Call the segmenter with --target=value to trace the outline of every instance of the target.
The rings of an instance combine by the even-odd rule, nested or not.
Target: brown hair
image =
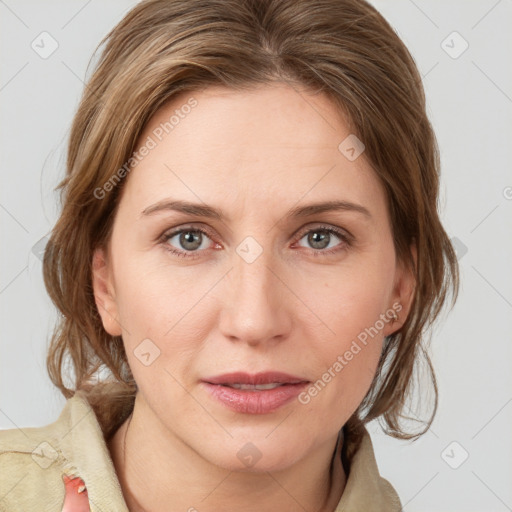
[[[48,293],[62,315],[54,331],[47,357],[48,376],[68,399],[78,390],[86,392],[108,439],[132,410],[137,388],[127,362],[121,337],[110,336],[104,329],[95,302],[92,285],[92,252],[108,243],[124,179],[101,199],[95,194],[132,155],[141,132],[152,115],[176,95],[219,84],[235,90],[280,81],[325,93],[349,117],[352,132],[365,143],[365,156],[385,186],[397,258],[413,270],[417,284],[408,318],[399,330],[386,338],[373,385],[345,427],[354,431],[374,418],[384,419],[386,433],[397,438],[416,439],[429,429],[437,409],[437,387],[433,368],[424,347],[425,333],[439,314],[451,287],[454,304],[460,287],[456,255],[438,217],[439,161],[436,139],[426,114],[424,93],[420,75],[408,50],[384,18],[364,0],[146,0],[135,6],[101,43],[104,47],[95,70],[87,84],[70,132],[66,176],[56,189],[61,191],[62,212],[53,230],[44,255],[44,278]],[[435,390],[434,410],[421,433],[406,433],[399,423],[412,388],[415,363],[424,355]],[[64,384],[65,360],[70,357],[75,379],[69,387]],[[417,263],[411,258],[410,245],[416,245]],[[98,377],[107,368],[108,379]]]

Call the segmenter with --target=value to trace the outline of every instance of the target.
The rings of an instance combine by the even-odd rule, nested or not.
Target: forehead
[[[222,87],[213,87],[180,95],[160,108],[147,124],[137,144],[137,148],[150,147],[141,160],[130,172],[124,199],[141,210],[167,196],[198,202],[203,201],[209,204],[231,204],[234,209],[245,207],[244,215],[263,215],[268,208],[273,209],[292,207],[302,201],[347,199],[353,202],[366,203],[375,211],[384,206],[382,186],[363,155],[351,162],[340,150],[339,144],[351,137],[350,129],[342,114],[327,96],[293,88],[285,84],[259,86],[249,91],[236,91]]]

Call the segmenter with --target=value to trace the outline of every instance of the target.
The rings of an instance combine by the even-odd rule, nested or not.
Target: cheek
[[[138,257],[134,250],[134,257],[120,261],[116,269],[116,288],[119,292],[115,298],[119,309],[119,314],[125,321],[128,332],[144,329],[148,330],[144,335],[153,335],[160,338],[176,323],[185,316],[192,303],[197,302],[201,295],[205,293],[206,282],[197,276],[197,271],[190,267],[184,271],[168,264],[162,255],[149,255]]]
[[[303,283],[302,292],[308,303],[330,331],[330,336],[342,344],[349,342],[360,334],[376,327],[378,331],[382,331],[383,326],[380,317],[390,306],[389,301],[392,293],[394,271],[392,265],[393,258],[382,254],[364,258],[354,258],[338,267],[333,267],[316,279],[316,284],[312,281]]]
[[[317,380],[304,397],[304,403],[311,401],[312,411],[317,407],[330,412],[337,418],[347,413],[349,417],[363,399],[372,383],[381,353],[384,334],[383,329],[389,320],[383,321],[381,315],[386,312],[392,285],[392,258],[381,257],[370,263],[347,265],[335,269],[328,278],[323,275],[322,285],[315,288],[311,286],[302,288],[309,304],[328,329],[321,329],[326,336],[315,335],[312,322],[309,328],[309,340],[315,340],[314,350],[318,363]],[[311,317],[318,330],[318,320]]]
[[[210,276],[200,277],[197,268],[191,267],[177,271],[168,265],[162,264],[162,260],[154,262],[135,258],[120,262],[115,272],[118,279],[116,284],[117,296],[118,316],[123,327],[123,339],[130,365],[136,381],[139,373],[143,379],[150,379],[165,368],[172,374],[179,367],[181,372],[187,369],[202,348],[203,340],[207,338],[207,324],[203,320],[206,316],[205,306],[208,302],[205,295],[212,286],[211,282],[219,278]],[[144,364],[149,356],[141,356],[148,353],[155,363],[151,363],[151,372],[146,371]]]

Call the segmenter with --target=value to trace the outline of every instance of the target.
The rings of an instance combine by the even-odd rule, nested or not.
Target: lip
[[[249,374],[245,372],[234,372],[212,377],[202,379],[204,382],[212,384],[250,384],[254,385],[275,383],[284,384],[296,384],[305,382],[309,382],[304,378],[277,371],[268,371],[254,374]]]
[[[263,372],[253,375],[242,372],[235,372],[214,377],[203,379],[202,384],[206,391],[215,399],[228,408],[236,412],[248,414],[269,414],[290,402],[299,395],[310,382],[302,378],[280,372]],[[243,390],[227,387],[232,384],[249,384],[253,385],[277,383],[282,384],[276,388],[265,390]]]

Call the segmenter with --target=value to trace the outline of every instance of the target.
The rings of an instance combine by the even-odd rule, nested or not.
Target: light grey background
[[[436,0],[374,0],[374,4],[391,23],[414,55],[424,79],[430,116],[437,134],[442,156],[441,212],[444,224],[459,250],[462,286],[457,306],[439,322],[432,336],[431,352],[440,386],[440,406],[431,430],[414,444],[383,436],[377,423],[369,425],[381,474],[396,487],[406,511],[512,511],[512,234],[512,51],[512,0]],[[83,87],[88,62],[98,42],[136,2],[131,0],[48,1],[0,0],[0,127],[1,167],[0,212],[2,236],[0,268],[0,429],[42,425],[55,421],[66,400],[52,386],[44,368],[47,343],[56,314],[44,288],[36,244],[51,229],[57,218],[57,195],[52,191],[64,173],[66,137]],[[48,32],[59,47],[44,59],[30,46],[39,44],[39,53],[51,50],[52,39],[40,33]]]

